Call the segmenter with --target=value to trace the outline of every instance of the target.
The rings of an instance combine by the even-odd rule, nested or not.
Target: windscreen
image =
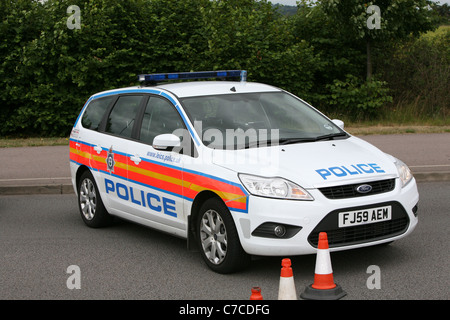
[[[297,143],[317,141],[322,139],[345,138],[347,134],[325,117],[302,101],[285,92],[269,92],[265,93],[256,93],[234,94],[194,97],[185,98],[181,100],[187,113],[197,132],[206,146],[219,149],[237,149],[280,144]]]

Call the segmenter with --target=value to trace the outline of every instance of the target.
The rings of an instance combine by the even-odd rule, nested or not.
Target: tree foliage
[[[288,90],[327,111],[339,109],[343,112],[354,112],[344,106],[348,101],[359,100],[358,110],[373,110],[390,101],[383,78],[372,84],[365,84],[364,76],[366,53],[363,43],[368,36],[380,47],[413,36],[431,28],[428,12],[412,8],[412,3],[428,4],[425,0],[380,1],[385,29],[378,33],[366,30],[360,26],[366,16],[363,0],[322,0],[313,6],[305,2],[301,3],[295,15],[284,16],[266,0],[46,0],[1,0],[0,5],[1,20],[0,25],[0,84],[1,120],[0,135],[67,135],[84,102],[93,93],[113,88],[136,85],[137,75],[141,73],[235,69],[247,69],[250,81],[264,82]],[[69,15],[66,9],[71,5],[79,6],[81,15],[81,29],[68,29],[67,22]],[[409,14],[400,20],[401,12]],[[372,117],[376,112],[363,112]],[[388,74],[377,72],[377,77]]]
[[[405,39],[411,35],[416,36],[423,32],[432,29],[434,21],[431,10],[429,9],[432,2],[428,0],[379,0],[375,1],[359,0],[319,0],[317,5],[313,4],[319,10],[323,12],[330,24],[334,25],[334,31],[338,38],[344,39],[356,46],[360,46],[360,51],[365,52],[366,59],[367,63],[366,68],[367,79],[370,80],[372,76],[372,46],[381,45]]]

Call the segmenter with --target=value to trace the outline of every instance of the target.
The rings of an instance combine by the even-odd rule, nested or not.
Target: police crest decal
[[[113,147],[111,146],[107,154],[106,162],[108,171],[111,173],[115,172],[114,171],[115,162],[114,159]]]

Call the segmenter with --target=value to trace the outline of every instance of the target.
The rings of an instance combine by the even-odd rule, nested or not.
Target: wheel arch
[[[75,181],[77,186],[78,186],[81,176],[85,173],[83,172],[90,171],[90,169],[85,165],[81,165],[77,170],[76,175],[76,179]]]
[[[187,237],[187,246],[190,251],[197,251],[198,249],[195,243],[195,235],[196,233],[195,222],[199,213],[200,213],[200,208],[204,202],[211,198],[215,198],[221,200],[226,205],[222,198],[216,193],[210,190],[204,190],[197,194],[192,204],[190,212],[187,220],[188,224]]]

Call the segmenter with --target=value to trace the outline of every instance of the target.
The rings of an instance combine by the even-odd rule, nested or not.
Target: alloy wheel
[[[227,253],[227,234],[225,225],[223,219],[217,211],[210,209],[203,214],[200,225],[200,238],[203,250],[206,256],[212,263],[217,265],[221,263],[225,258]]]
[[[82,213],[87,220],[91,220],[94,218],[96,210],[97,199],[94,182],[87,178],[82,181],[80,188],[80,193],[79,200]]]

